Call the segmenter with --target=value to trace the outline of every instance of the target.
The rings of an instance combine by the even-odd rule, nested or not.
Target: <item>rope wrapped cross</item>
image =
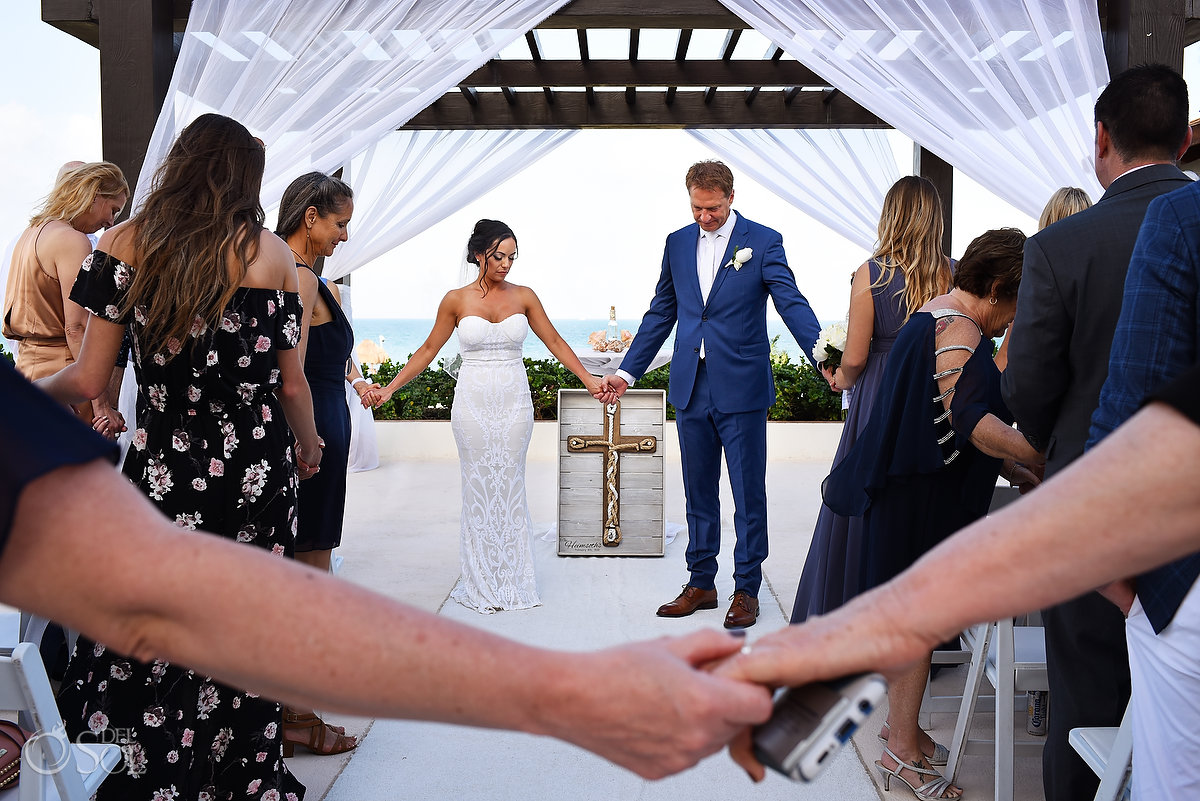
[[[620,518],[620,466],[619,457],[622,452],[633,452],[647,454],[656,453],[657,440],[654,436],[627,437],[620,435],[620,401],[604,405],[604,429],[603,438],[592,438],[580,436],[569,436],[567,440],[568,451],[577,453],[588,452],[603,452],[603,529],[602,544],[607,547],[617,547],[621,541]]]

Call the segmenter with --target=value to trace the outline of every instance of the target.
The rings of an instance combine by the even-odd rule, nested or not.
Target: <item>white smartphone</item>
[[[782,689],[776,696],[771,718],[753,730],[754,751],[761,763],[796,781],[812,781],[886,696],[887,684],[880,674],[860,674],[829,682],[818,682],[802,686]]]

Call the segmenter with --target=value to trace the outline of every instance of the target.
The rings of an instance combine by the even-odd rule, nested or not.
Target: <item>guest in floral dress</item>
[[[123,471],[180,529],[204,530],[283,556],[290,555],[296,528],[297,459],[302,478],[316,469],[321,456],[309,391],[295,347],[301,330],[296,270],[286,245],[264,228],[259,197],[265,150],[240,123],[212,113],[194,121],[180,135],[156,177],[155,187],[136,216],[107,232],[83,265],[71,298],[92,312],[80,360],[46,382],[45,389],[68,395],[95,384],[98,372],[110,370],[125,325],[130,324],[138,388],[137,425]],[[99,799],[300,799],[305,789],[282,764],[281,706],[162,661],[144,663],[81,638],[58,701],[71,737],[115,738],[124,752],[123,767],[100,787]]]

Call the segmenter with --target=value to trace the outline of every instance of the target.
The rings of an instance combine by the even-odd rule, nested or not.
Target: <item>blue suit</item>
[[[719,477],[721,452],[723,448],[735,502],[735,588],[756,597],[761,583],[761,564],[768,554],[765,485],[767,411],[775,399],[766,323],[766,304],[768,296],[807,356],[820,333],[818,321],[788,267],[780,233],[738,215],[720,265],[730,265],[735,250],[750,247],[754,255],[739,268],[720,266],[705,303],[697,274],[696,250],[701,228],[694,223],[668,235],[656,293],[621,367],[636,379],[641,377],[673,328],[677,325],[668,396],[677,413],[689,535],[687,557],[691,585],[705,590],[714,588],[720,542]],[[702,340],[706,359],[699,359]]]

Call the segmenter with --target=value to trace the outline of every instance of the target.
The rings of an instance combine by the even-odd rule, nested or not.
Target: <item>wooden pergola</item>
[[[528,58],[493,59],[405,124],[406,129],[612,128],[752,128],[790,127],[885,128],[889,125],[838,91],[813,71],[773,47],[756,59],[733,58],[740,38],[750,26],[716,0],[671,0],[657,4],[638,0],[573,0],[524,37]],[[192,0],[42,0],[42,20],[100,49],[103,153],[135,182],[168,87]],[[1200,37],[1200,0],[1097,0],[1110,74],[1139,63],[1160,62],[1182,71],[1183,47]],[[942,193],[946,213],[945,246],[950,252],[953,168],[934,154],[918,146],[914,155],[914,172],[930,177]],[[591,32],[604,29],[629,30],[626,58],[592,59]],[[641,42],[642,31],[678,30],[674,58],[645,58]],[[725,41],[718,58],[696,58],[689,52],[695,31],[721,31]],[[574,30],[577,49],[569,58],[548,58],[541,39]]]

